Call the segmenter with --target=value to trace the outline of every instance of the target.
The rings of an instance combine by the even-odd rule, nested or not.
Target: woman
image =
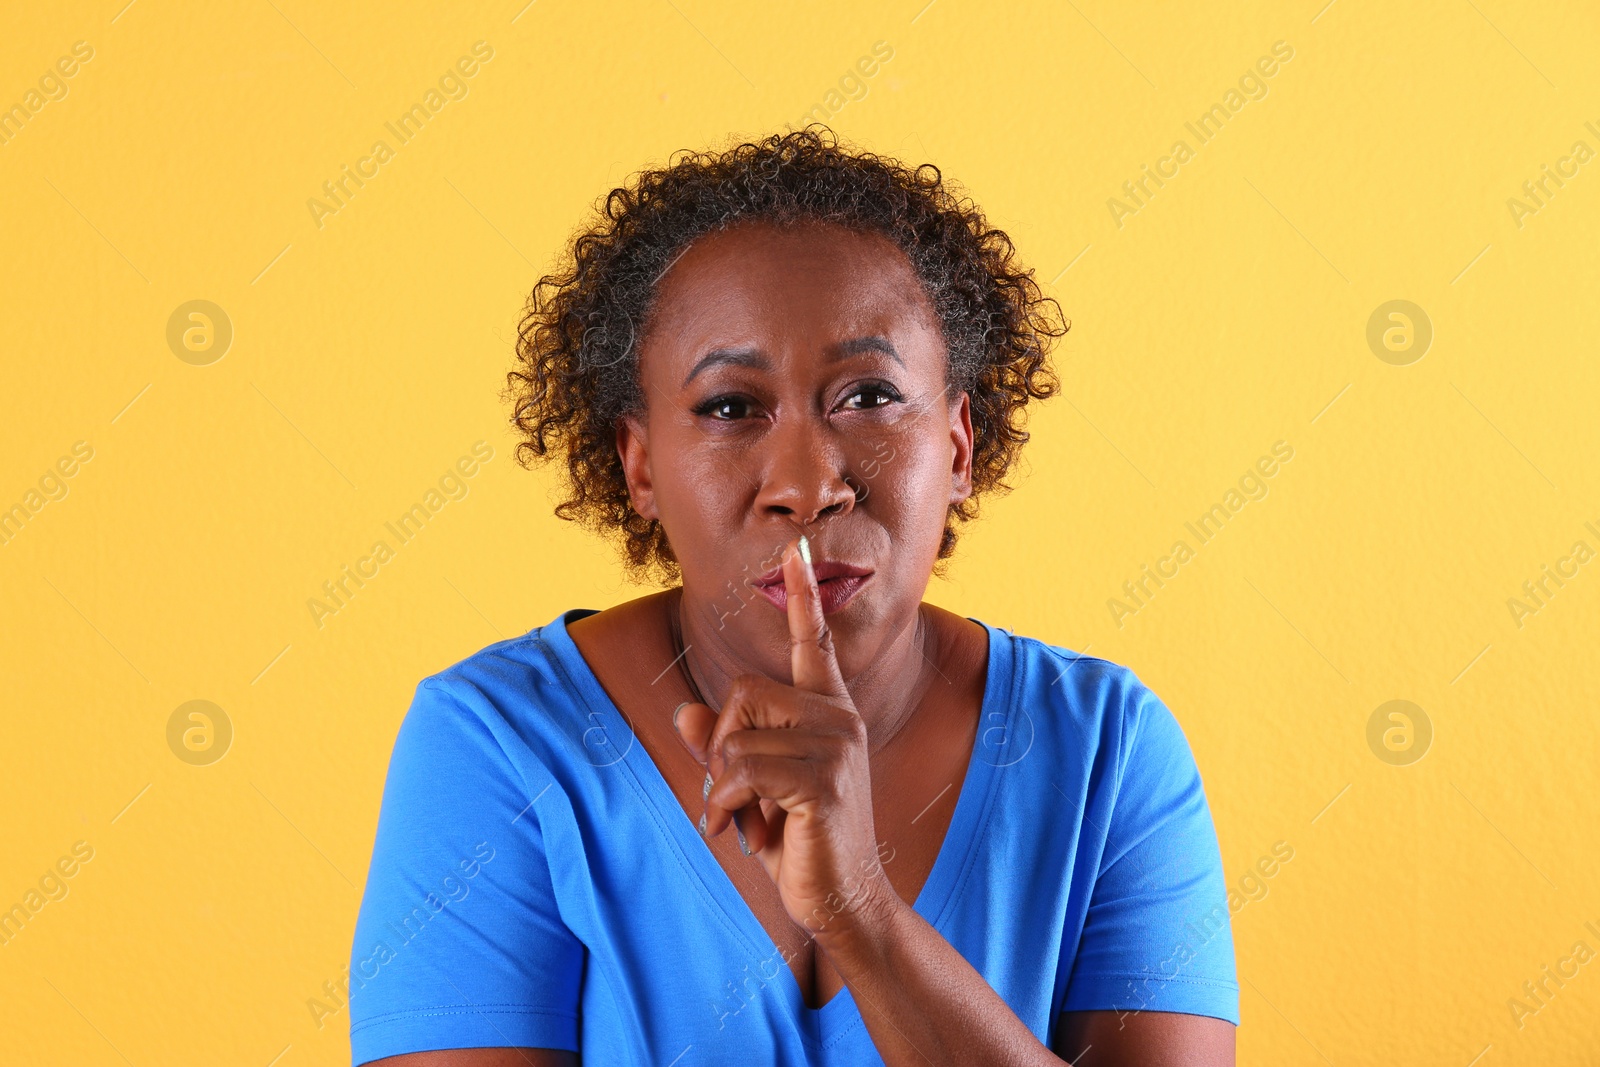
[[[688,155],[610,194],[598,225],[573,240],[571,269],[534,287],[508,384],[524,462],[562,447],[573,494],[556,512],[621,534],[630,571],[682,583],[603,611],[572,609],[522,637],[497,643],[421,683],[396,740],[353,951],[349,1000],[355,1062],[466,1067],[519,1064],[1232,1064],[1238,994],[1217,841],[1196,767],[1176,720],[1130,671],[922,603],[923,590],[983,492],[1000,488],[1027,435],[1017,425],[1025,403],[1056,391],[1044,353],[1067,326],[977,209],[948,192],[931,164],[910,170],[808,128],[713,154]]]

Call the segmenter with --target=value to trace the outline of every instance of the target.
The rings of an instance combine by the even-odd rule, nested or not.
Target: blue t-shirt
[[[881,1064],[848,986],[817,1010],[808,1007],[784,958],[732,883],[567,632],[567,624],[595,611],[576,608],[519,638],[498,642],[420,683],[395,743],[353,946],[349,1001],[354,1064],[410,1051],[512,1045],[579,1050],[585,1065],[758,1063],[780,1065]],[[1238,988],[1218,844],[1196,764],[1175,717],[1131,670],[984,624],[990,647],[982,717],[946,838],[914,906],[1048,1047],[1066,1010],[1178,1011],[1238,1022]]]

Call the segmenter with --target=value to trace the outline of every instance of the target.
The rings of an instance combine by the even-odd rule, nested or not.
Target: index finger
[[[831,635],[826,623],[817,581],[811,564],[808,538],[802,534],[785,560],[783,566],[786,594],[786,608],[791,640],[792,685],[796,688],[837,697],[849,698],[836,657]]]

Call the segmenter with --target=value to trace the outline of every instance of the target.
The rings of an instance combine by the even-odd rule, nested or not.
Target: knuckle
[[[846,747],[857,745],[865,745],[868,740],[868,731],[864,720],[858,714],[845,714],[843,709],[839,709],[839,737],[842,744]]]
[[[791,648],[808,646],[812,646],[825,654],[831,654],[834,650],[832,635],[829,630],[824,629],[815,634],[804,634],[796,636],[791,636]]]
[[[758,692],[765,677],[752,671],[737,675],[731,682],[725,705],[732,705],[749,699],[755,696]]]
[[[844,769],[840,761],[829,761],[813,765],[812,776],[819,794],[826,796],[836,796],[840,794],[844,776]]]
[[[742,755],[733,759],[728,762],[725,774],[727,779],[736,786],[749,786],[756,770],[756,758],[749,755]]]
[[[729,733],[724,739],[722,745],[722,754],[725,760],[731,764],[738,761],[747,754],[747,747],[750,742],[749,730],[740,730]]]

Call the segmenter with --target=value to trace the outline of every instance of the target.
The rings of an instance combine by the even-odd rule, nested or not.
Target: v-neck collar
[[[967,617],[985,627],[989,643],[984,693],[972,750],[952,817],[933,864],[914,902],[913,910],[936,929],[958,898],[976,856],[978,841],[987,823],[998,770],[1012,761],[985,750],[997,749],[1001,755],[1011,747],[1015,700],[1013,635],[978,619]],[[624,756],[615,764],[628,769],[685,856],[694,867],[702,889],[746,943],[753,958],[766,958],[777,949],[769,933],[738,891],[689,818],[650,754],[630,735]],[[820,1052],[863,1023],[848,985],[817,1009],[806,1005],[797,980],[780,955],[779,974],[765,981],[783,1001],[801,1039]],[[628,723],[568,633],[569,624],[599,611],[579,607],[563,613],[538,631],[594,710],[613,717],[608,721]]]

